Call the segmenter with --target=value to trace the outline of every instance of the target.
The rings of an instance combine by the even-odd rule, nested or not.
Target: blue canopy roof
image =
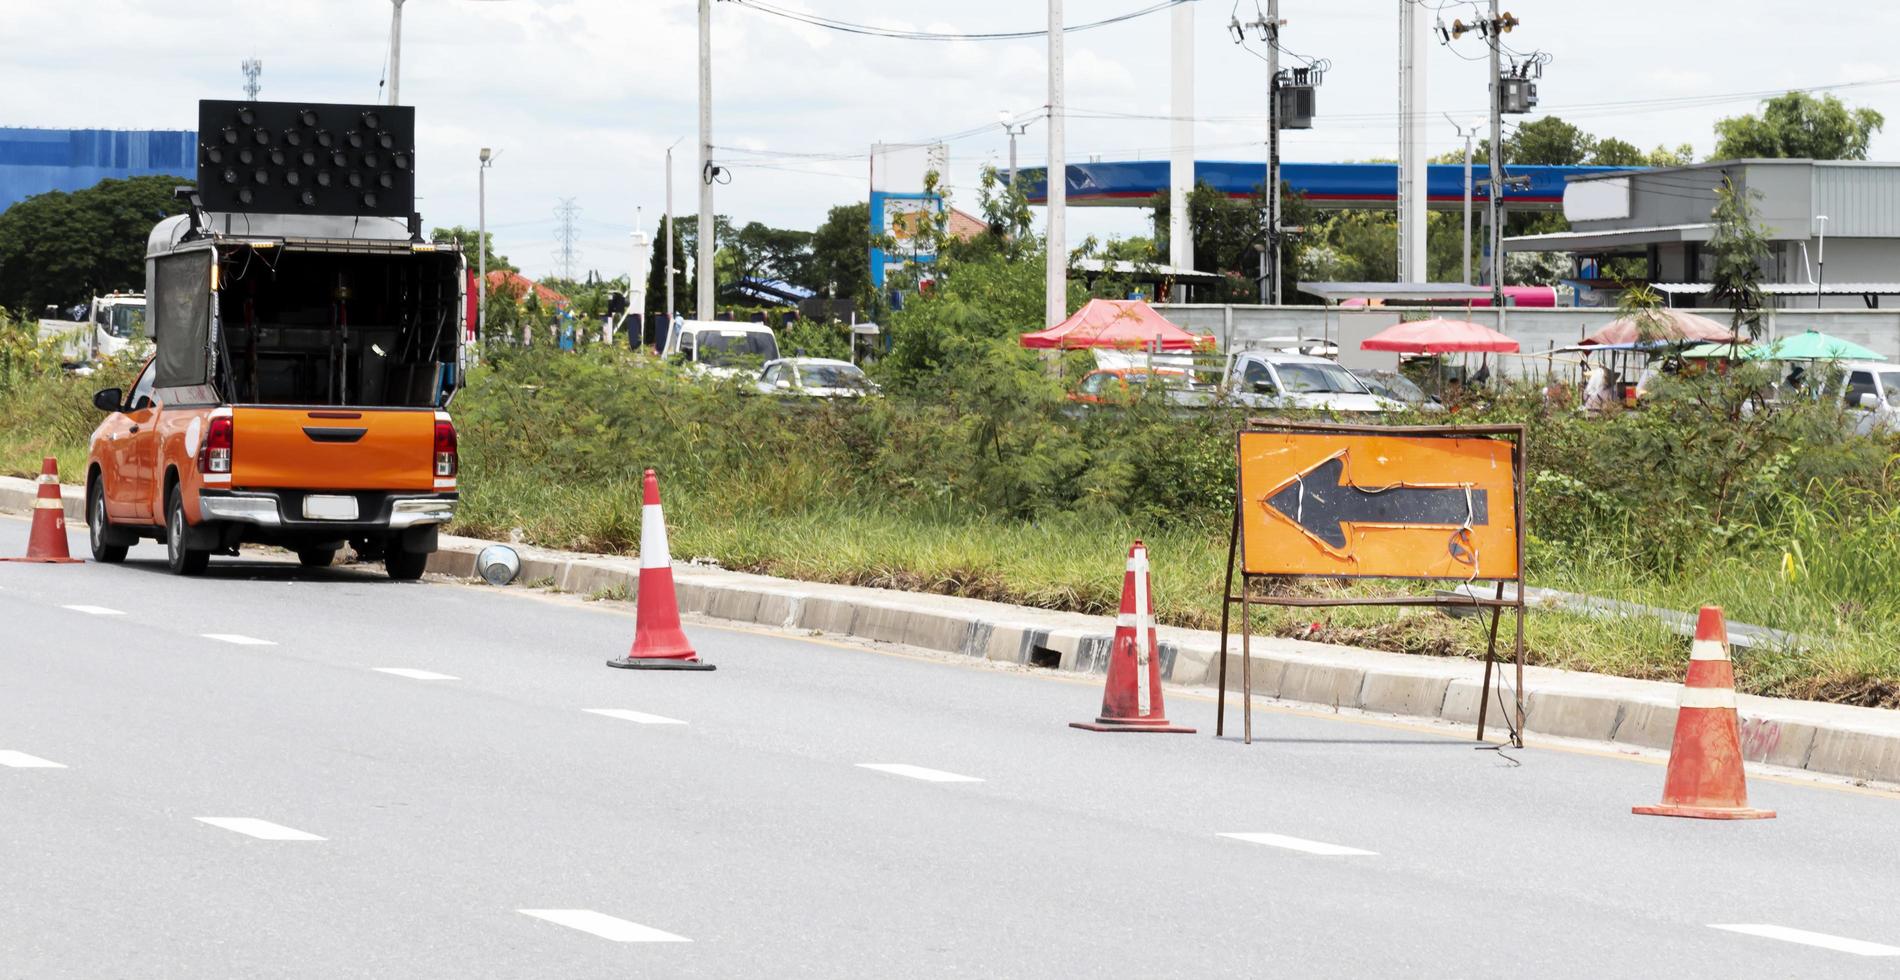
[[[1396,202],[1397,164],[1388,163],[1288,163],[1281,163],[1282,180],[1317,207],[1334,209],[1391,206]],[[1145,207],[1156,193],[1169,188],[1169,161],[1161,160],[1068,164],[1068,205]],[[1507,188],[1504,200],[1515,209],[1560,210],[1565,184],[1570,177],[1637,170],[1624,167],[1515,165],[1506,167],[1507,176],[1529,178],[1528,186]],[[1265,181],[1264,162],[1204,161],[1195,163],[1195,180],[1235,198],[1250,197]],[[1427,206],[1441,211],[1462,208],[1464,168],[1461,164],[1428,164]],[[1022,168],[1027,197],[1031,204],[1046,204],[1046,168]],[[1474,190],[1474,201],[1483,202],[1483,187]],[[1474,179],[1484,178],[1484,167],[1474,168]]]

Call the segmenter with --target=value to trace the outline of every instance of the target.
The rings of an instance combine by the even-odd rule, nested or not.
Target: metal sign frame
[[[1426,426],[1381,426],[1302,422],[1251,418],[1235,437],[1235,500],[1221,615],[1221,638],[1218,673],[1216,737],[1223,736],[1228,675],[1230,617],[1233,605],[1240,605],[1243,743],[1252,742],[1251,608],[1253,604],[1295,607],[1389,606],[1429,606],[1474,608],[1491,612],[1476,735],[1477,741],[1484,739],[1501,614],[1506,608],[1515,611],[1515,719],[1508,725],[1513,746],[1523,745],[1525,642],[1524,536],[1525,530],[1525,426],[1519,425]],[[1317,597],[1254,595],[1253,586],[1256,579],[1311,579],[1343,577],[1317,574],[1269,575],[1250,573],[1245,567],[1241,440],[1245,434],[1265,432],[1311,435],[1362,436],[1427,439],[1473,437],[1508,441],[1511,447],[1513,512],[1515,519],[1516,564],[1510,577],[1485,576],[1483,580],[1496,581],[1496,592],[1491,598],[1468,594],[1398,595],[1363,597]],[[1514,597],[1506,600],[1503,589],[1508,582],[1516,586]],[[1398,580],[1427,578],[1423,576],[1369,576]],[[1238,594],[1234,589],[1237,570],[1241,581]]]

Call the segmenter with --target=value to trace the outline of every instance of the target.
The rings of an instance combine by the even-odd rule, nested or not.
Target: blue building
[[[54,190],[75,191],[91,187],[103,179],[168,174],[191,181],[196,173],[196,132],[190,131],[65,130],[57,129],[0,128],[0,210],[30,196]]]

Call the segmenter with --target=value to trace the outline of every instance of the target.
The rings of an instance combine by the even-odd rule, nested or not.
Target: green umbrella
[[[1813,330],[1809,330],[1803,333],[1782,338],[1769,345],[1744,352],[1743,357],[1755,360],[1791,361],[1814,360],[1856,360],[1885,361],[1884,356],[1860,345]]]
[[[1733,344],[1723,343],[1704,343],[1685,349],[1680,356],[1689,359],[1728,359],[1732,355],[1744,359],[1758,357],[1758,349],[1747,345],[1741,345],[1737,350]]]

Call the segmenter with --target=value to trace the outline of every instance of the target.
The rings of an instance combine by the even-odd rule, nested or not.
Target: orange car
[[[213,554],[235,555],[245,542],[293,549],[306,567],[327,566],[346,541],[368,556],[380,555],[391,578],[417,579],[437,545],[437,528],[455,514],[459,462],[455,428],[445,408],[460,382],[467,279],[460,249],[417,242],[401,223],[388,219],[250,215],[240,236],[180,215],[157,225],[148,244],[149,322],[157,348],[129,393],[109,388],[94,395],[95,405],[109,414],[92,435],[85,483],[92,553],[99,562],[121,562],[139,537],[163,541],[174,573],[202,573]]]
[[[1141,368],[1116,368],[1091,371],[1081,379],[1076,389],[1067,396],[1070,401],[1085,404],[1105,404],[1120,400],[1124,401],[1137,392],[1134,386],[1149,386],[1152,382],[1168,388],[1179,388],[1188,386],[1188,377],[1184,371]]]

